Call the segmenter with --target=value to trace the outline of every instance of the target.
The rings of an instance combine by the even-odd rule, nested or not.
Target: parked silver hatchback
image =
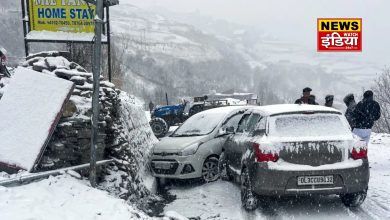
[[[219,177],[218,164],[220,155],[222,151],[222,147],[226,140],[227,135],[226,128],[229,127],[236,128],[243,113],[251,107],[245,106],[232,106],[228,107],[221,107],[201,112],[192,116],[179,127],[174,133],[169,136],[164,138],[153,147],[153,154],[150,162],[152,173],[159,181],[161,178],[176,179],[182,179],[201,178],[207,182],[216,181]]]
[[[235,176],[240,178],[242,203],[244,208],[251,210],[256,208],[259,200],[267,196],[325,194],[323,195],[335,194],[340,195],[341,200],[346,206],[355,207],[363,203],[367,193],[369,178],[369,168],[366,143],[352,133],[347,121],[340,111],[330,108],[312,105],[269,105],[255,108],[247,111],[242,117],[238,126],[226,141],[220,159],[220,171],[223,179],[231,179]]]

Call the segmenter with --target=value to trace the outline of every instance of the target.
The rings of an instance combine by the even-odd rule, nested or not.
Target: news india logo
[[[362,18],[317,18],[317,52],[362,52]]]

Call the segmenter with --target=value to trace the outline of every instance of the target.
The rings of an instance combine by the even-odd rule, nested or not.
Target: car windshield
[[[303,114],[285,115],[281,116],[271,117],[270,132],[270,136],[283,137],[316,137],[327,136],[325,137],[334,136],[343,136],[348,135],[351,133],[348,127],[342,120],[340,115],[333,114]]]
[[[171,136],[175,137],[180,136],[196,136],[205,135],[211,133],[224,117],[226,115],[223,113],[216,112],[214,113],[202,112],[195,115],[194,115],[184,122]]]

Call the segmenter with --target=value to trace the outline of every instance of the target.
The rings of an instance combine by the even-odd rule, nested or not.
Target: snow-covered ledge
[[[73,33],[60,31],[56,32],[46,31],[32,31],[27,34],[26,39],[26,40],[33,41],[38,41],[42,40],[51,41],[68,41],[87,42],[92,42],[94,37],[94,33]],[[102,35],[102,42],[107,42],[107,37],[104,35]]]

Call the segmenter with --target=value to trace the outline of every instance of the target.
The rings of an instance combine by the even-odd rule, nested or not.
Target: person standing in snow
[[[316,101],[316,96],[314,95],[310,95],[308,100],[308,104],[311,105],[319,105]]]
[[[7,76],[5,77],[10,77],[10,74],[6,66],[6,50],[4,48],[0,47],[0,74]]]
[[[343,100],[347,107],[345,114],[345,116],[352,130],[355,128],[355,120],[353,114],[354,110],[356,106],[356,102],[353,94],[349,94],[345,96]]]
[[[312,90],[311,88],[307,87],[303,89],[303,93],[302,97],[296,100],[295,103],[296,104],[309,104],[309,99],[311,94],[310,94]]]
[[[374,100],[373,97],[373,92],[370,90],[366,90],[368,91],[365,91],[363,96],[363,100],[358,103],[355,108],[353,112],[353,116],[355,120],[355,128],[353,129],[353,133],[357,135],[368,143],[370,138],[371,133],[371,129],[373,126],[375,121],[379,119],[381,115],[381,111],[379,103]]]
[[[151,114],[155,106],[153,102],[151,101],[150,100],[149,107],[150,112]]]
[[[328,107],[333,107],[333,103],[334,97],[333,95],[326,95],[325,100],[325,106]]]

